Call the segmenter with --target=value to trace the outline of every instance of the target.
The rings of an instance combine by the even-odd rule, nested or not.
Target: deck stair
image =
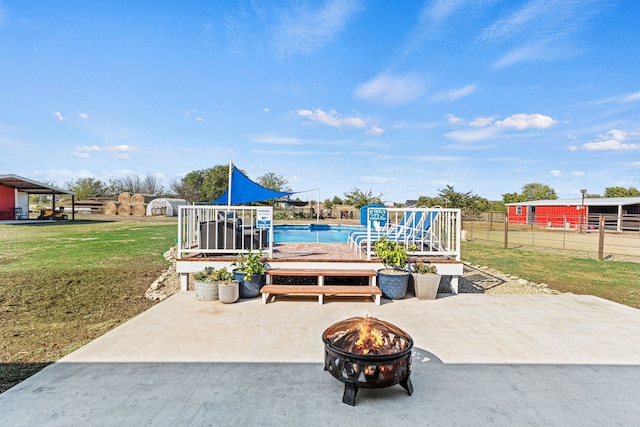
[[[380,306],[382,293],[376,284],[377,271],[372,269],[356,269],[352,270],[342,269],[319,269],[297,268],[271,268],[266,271],[266,285],[261,289],[262,297],[262,301],[265,305],[269,300],[270,296],[281,295],[317,295],[319,304],[324,304],[324,295],[347,296],[371,296],[376,304]],[[313,276],[317,277],[317,285],[294,285],[272,284],[272,280],[274,276],[289,277],[306,277]],[[369,285],[324,285],[324,277],[369,277]]]

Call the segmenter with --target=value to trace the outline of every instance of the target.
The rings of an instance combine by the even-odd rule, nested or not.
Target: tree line
[[[169,190],[165,190],[158,177],[150,174],[143,177],[133,174],[123,178],[111,179],[105,183],[95,178],[79,178],[67,183],[67,188],[75,193],[77,198],[106,197],[117,197],[121,192],[139,193],[161,197],[172,197],[184,199],[191,203],[209,202],[220,197],[228,187],[229,165],[218,165],[213,167],[189,172],[183,178],[171,180]],[[435,196],[419,196],[416,202],[416,206],[432,207],[436,206],[458,208],[470,214],[491,211],[506,211],[506,204],[539,200],[554,200],[558,198],[554,189],[543,183],[530,183],[523,186],[520,192],[504,193],[501,200],[492,202],[470,191],[460,192],[450,185],[438,190]],[[322,202],[328,208],[335,204],[350,205],[357,209],[368,204],[383,204],[382,194],[374,194],[371,190],[365,191],[358,188],[352,188],[341,197],[335,196]],[[258,177],[255,181],[262,186],[276,191],[287,192],[292,191],[287,180],[281,176],[271,172]],[[640,197],[640,190],[634,187],[606,187],[603,195],[593,193],[585,194],[585,198],[612,197]],[[267,203],[275,204],[275,200]]]

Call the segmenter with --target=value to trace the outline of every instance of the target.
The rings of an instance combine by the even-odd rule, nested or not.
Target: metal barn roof
[[[12,174],[8,174],[6,175],[0,175],[0,185],[17,189],[22,192],[32,194],[53,194],[51,193],[74,195],[75,193],[73,192],[35,181]]]
[[[615,206],[636,205],[640,205],[640,197],[619,197],[615,198],[584,198],[584,206]],[[533,201],[510,203],[506,206],[582,206],[582,198],[577,198],[575,199],[538,200]]]

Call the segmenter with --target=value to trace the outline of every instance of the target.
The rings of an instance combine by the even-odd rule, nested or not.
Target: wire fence
[[[636,224],[640,224],[640,216],[626,215],[622,218],[604,215],[593,215],[583,218],[568,218],[564,226],[557,227],[534,224],[515,224],[507,222],[505,212],[488,212],[477,218],[463,218],[462,235],[463,239],[476,242],[497,245],[510,249],[514,248],[545,250],[572,256],[600,259],[612,259],[622,261],[640,262],[640,233],[636,231],[619,231],[618,224],[625,224],[624,230],[637,230]]]

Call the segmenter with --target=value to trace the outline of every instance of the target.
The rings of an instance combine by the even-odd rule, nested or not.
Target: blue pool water
[[[366,231],[366,228],[359,226],[346,226],[319,224],[307,224],[303,225],[274,225],[274,242],[347,242],[349,232],[356,230],[362,231]]]

